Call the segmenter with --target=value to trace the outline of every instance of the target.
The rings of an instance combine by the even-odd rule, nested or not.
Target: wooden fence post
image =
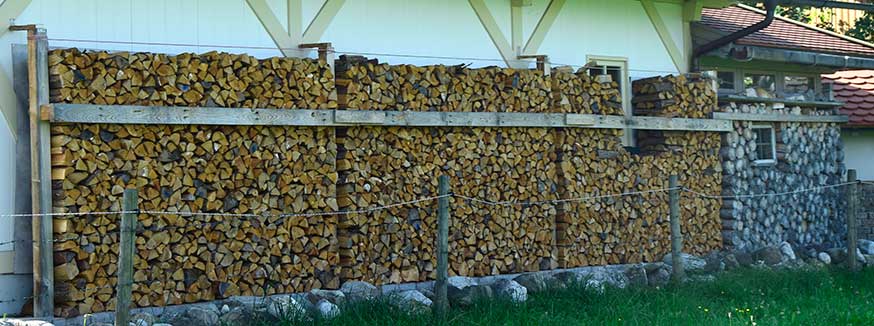
[[[435,285],[436,305],[435,310],[438,320],[442,325],[445,320],[449,305],[447,295],[448,261],[448,245],[449,213],[449,200],[448,196],[450,192],[449,185],[449,178],[445,175],[441,175],[438,180],[438,194],[443,197],[438,198],[438,221],[437,248],[437,275]]]
[[[853,169],[849,169],[847,172],[847,181],[852,183],[848,185],[847,194],[847,221],[847,259],[849,271],[858,271],[858,264],[856,255],[857,247],[857,232],[858,210],[858,193],[857,172]]]
[[[130,310],[132,298],[133,269],[134,251],[134,246],[136,235],[138,203],[137,204],[138,192],[136,189],[126,189],[123,194],[123,210],[126,212],[121,215],[119,262],[118,270],[116,311],[115,326],[128,326],[130,321]]]
[[[28,77],[29,123],[31,147],[31,195],[32,213],[37,214],[32,221],[33,249],[33,275],[34,317],[53,318],[54,314],[53,226],[52,206],[52,186],[51,182],[50,123],[41,117],[41,106],[49,103],[48,43],[45,29],[33,25],[11,26],[9,30],[27,31],[28,45]]]
[[[682,258],[683,237],[681,231],[681,225],[679,203],[679,188],[677,175],[671,175],[669,178],[669,197],[671,240],[671,248],[672,268],[673,270],[672,277],[675,282],[682,281],[685,277],[685,273]]]

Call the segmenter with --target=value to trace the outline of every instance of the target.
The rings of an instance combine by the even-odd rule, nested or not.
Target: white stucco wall
[[[218,50],[264,57],[280,55],[273,42],[244,0],[34,0],[16,20],[15,24],[40,24],[46,27],[51,47],[75,47],[97,49],[174,53]],[[348,0],[320,41],[331,42],[339,53],[377,53],[383,55],[367,55],[388,63],[437,64],[454,64],[469,63],[475,66],[504,65],[498,52],[466,0]],[[578,66],[586,64],[586,55],[628,57],[631,78],[677,73],[675,66],[638,0],[569,0],[536,54],[548,54],[554,65],[567,64]],[[14,206],[15,142],[6,122],[0,116],[0,214],[12,213]],[[11,271],[11,245],[0,246],[0,281],[5,289],[12,284],[11,292],[0,292],[0,302],[31,288],[26,277],[2,276]],[[0,73],[13,81],[11,45],[26,43],[25,32],[8,32],[0,36]],[[681,5],[658,3],[657,7],[681,49],[684,40]],[[548,0],[534,0],[532,6],[523,8],[523,43],[528,38],[546,7]],[[510,35],[510,0],[485,0],[509,41]],[[321,6],[324,0],[303,0],[304,21],[309,22]],[[0,242],[12,240],[13,224],[11,219],[0,217]],[[284,25],[285,0],[267,0]],[[0,305],[0,313],[16,313],[20,304]],[[453,57],[458,59],[423,58],[411,56]],[[130,43],[162,43],[150,45]]]
[[[848,169],[856,169],[858,174],[859,179],[864,180],[874,181],[874,130],[858,130],[846,129],[842,131],[842,138],[845,148],[845,162]]]

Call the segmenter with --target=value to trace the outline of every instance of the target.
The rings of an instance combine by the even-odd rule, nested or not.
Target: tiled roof
[[[734,42],[738,44],[788,49],[846,55],[874,57],[874,46],[861,41],[855,41],[824,30],[789,19],[778,16],[771,25],[761,30]],[[720,9],[703,8],[701,24],[726,33],[731,33],[752,25],[763,20],[766,16],[763,11],[742,5],[738,5]]]
[[[855,71],[844,71],[829,75],[823,75],[823,83],[832,83],[835,100],[846,103],[841,109],[842,113],[850,117],[849,127],[874,127],[874,70],[859,70]]]

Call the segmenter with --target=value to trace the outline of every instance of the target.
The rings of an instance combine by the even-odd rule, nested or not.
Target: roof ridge
[[[851,42],[868,47],[874,50],[874,44],[855,38],[844,35],[808,24],[789,18],[779,15],[775,15],[775,18],[791,24],[793,24],[805,28],[837,37],[845,40]],[[737,7],[741,8],[761,14],[766,15],[766,12],[760,9],[743,4],[736,4]]]

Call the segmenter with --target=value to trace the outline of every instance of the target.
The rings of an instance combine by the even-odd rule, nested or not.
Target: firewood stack
[[[565,181],[560,190],[565,198],[579,198],[667,188],[669,174],[678,174],[682,186],[704,193],[717,194],[721,191],[721,167],[718,153],[719,135],[715,133],[678,133],[665,136],[668,144],[683,144],[681,151],[649,155],[631,154],[621,148],[619,130],[569,129],[557,132],[562,150],[559,173]],[[558,253],[560,266],[567,267],[641,262],[659,260],[670,248],[668,192],[657,192],[629,196],[593,199],[568,203],[560,206],[556,220]],[[685,239],[684,247],[689,253],[702,254],[721,247],[720,201],[684,195],[681,199],[682,228]]]
[[[453,192],[469,196],[494,200],[540,201],[554,199],[554,149],[551,136],[546,129],[503,129],[493,128],[471,129],[454,128],[434,129],[374,128],[349,128],[341,141],[337,169],[343,169],[338,193],[341,209],[356,210],[437,195],[437,175],[450,174]],[[553,266],[553,208],[551,204],[532,205],[495,206],[452,198],[449,257],[451,275],[478,276],[547,269]],[[378,284],[433,280],[435,276],[436,200],[367,214],[351,214],[341,218],[340,243],[344,279],[365,280]]]
[[[338,107],[333,75],[325,62],[309,59],[287,58],[272,58],[260,60],[250,56],[216,52],[201,54],[185,53],[173,56],[163,54],[93,51],[82,52],[75,48],[52,50],[49,55],[49,64],[52,102],[121,105],[279,108],[329,109]]]
[[[665,188],[670,174],[677,173],[683,186],[715,195],[722,189],[718,133],[641,133],[644,154],[631,154],[619,145],[620,130],[524,128],[409,128],[359,127],[332,128],[69,124],[52,126],[53,198],[56,212],[119,211],[124,188],[138,188],[141,210],[182,212],[178,214],[141,213],[136,246],[134,300],[139,307],[189,303],[233,296],[299,292],[314,288],[337,288],[343,280],[363,280],[379,284],[423,281],[435,279],[437,200],[395,205],[437,195],[437,176],[448,174],[454,194],[513,204],[491,204],[451,197],[450,275],[481,276],[600,264],[653,261],[670,249],[666,192],[556,204],[549,200]],[[175,56],[59,50],[50,53],[53,100],[72,103],[286,108],[506,112],[559,112],[622,115],[616,83],[560,69],[549,78],[537,71],[494,68],[471,69],[460,66],[392,66],[361,58],[343,57],[336,66],[339,95],[335,98],[334,79],[323,63],[305,59],[254,59],[248,56],[216,53]],[[68,239],[55,246],[55,269],[59,314],[65,316],[113,310],[118,254],[118,215],[95,215],[55,219],[55,239]],[[700,254],[721,247],[719,201],[685,195],[681,203],[687,251]],[[676,104],[658,106],[658,114],[688,116],[712,111],[702,80],[665,77],[634,85],[643,96],[669,96]],[[343,215],[283,217],[274,214],[336,211],[358,211]],[[185,215],[186,212],[257,214],[251,217]]]
[[[54,210],[59,212],[119,211],[124,188],[139,189],[139,208],[148,211],[200,212],[250,214],[277,214],[331,211],[338,209],[334,197],[337,174],[334,170],[336,148],[332,128],[103,125],[60,125],[53,127],[52,148],[55,169]],[[237,295],[257,295],[306,291],[311,288],[337,288],[340,280],[332,267],[339,263],[336,247],[336,217],[230,217],[143,213],[139,215],[139,229],[137,233],[133,301],[140,307],[188,303]],[[70,239],[55,245],[55,264],[59,315],[68,316],[114,310],[114,288],[101,288],[116,284],[119,220],[116,214],[55,219],[56,239]]]
[[[621,101],[621,96],[618,85],[615,81],[609,80],[599,81],[589,75],[586,70],[582,68],[575,73],[568,67],[558,67],[552,70],[552,92],[553,104],[557,111],[563,113],[615,115],[623,115],[623,109]]]
[[[550,99],[550,80],[539,71],[491,67],[474,69],[458,66],[433,65],[429,66],[396,65],[380,64],[377,60],[354,56],[341,56],[335,67],[338,78],[340,106],[353,110],[392,110],[462,112],[551,112]]]
[[[634,81],[632,87],[634,96],[633,101],[635,115],[650,116],[692,118],[708,118],[716,108],[717,100],[711,80],[699,74],[686,74],[688,75],[653,77]]]

